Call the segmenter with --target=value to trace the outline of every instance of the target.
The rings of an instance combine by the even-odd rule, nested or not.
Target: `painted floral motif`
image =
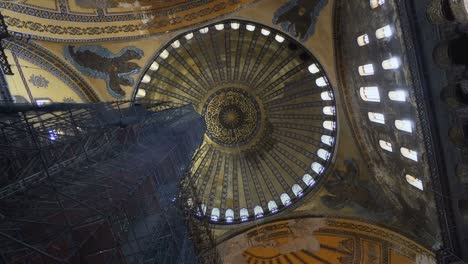
[[[44,77],[41,75],[38,76],[33,74],[33,75],[30,76],[29,81],[33,86],[40,88],[48,88],[49,81]]]

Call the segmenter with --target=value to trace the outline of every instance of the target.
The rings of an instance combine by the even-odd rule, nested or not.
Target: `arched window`
[[[292,192],[297,196],[295,197],[299,197],[302,196],[303,192],[303,190],[298,184],[294,184],[292,187]]]
[[[230,223],[234,221],[234,211],[231,209],[227,209],[225,212],[225,216],[226,222]]]
[[[399,58],[395,57],[393,57],[389,59],[383,61],[382,64],[383,69],[388,70],[392,69],[396,69],[400,67],[401,63]]]
[[[379,88],[375,86],[370,86],[368,87],[361,87],[360,90],[360,95],[362,99],[363,100],[369,102],[380,102],[380,97]]]
[[[150,70],[155,71],[157,71],[159,68],[159,64],[155,61],[151,64],[150,69]]]
[[[234,22],[231,23],[231,28],[235,30],[239,29],[240,27],[240,23]]]
[[[171,45],[174,49],[176,49],[180,47],[180,45],[181,45],[179,40],[174,41]]]
[[[375,35],[376,33],[376,38],[379,39],[388,38],[392,36],[393,34],[393,30],[391,26],[390,25],[386,25],[386,26],[380,28],[376,30]]]
[[[321,142],[327,145],[332,146],[334,142],[334,138],[330,136],[326,135],[322,135],[321,140]]]
[[[332,131],[334,130],[336,125],[334,121],[324,121],[323,123],[323,127],[328,130],[332,130]]]
[[[315,74],[319,72],[320,71],[317,65],[315,64],[311,64],[308,68],[309,72],[313,74]]]
[[[407,148],[402,147],[400,150],[401,154],[405,157],[414,161],[418,161],[418,152]]]
[[[321,164],[317,162],[313,162],[311,166],[312,170],[318,174],[319,175],[323,172],[324,168]]]
[[[366,76],[373,75],[375,73],[373,64],[366,64],[358,67],[358,71],[361,76]]]
[[[332,96],[333,98],[331,91],[325,91],[321,93],[321,99],[325,101],[329,101],[332,100]]]
[[[412,133],[413,129],[413,125],[411,121],[409,120],[395,120],[395,127],[400,130],[403,131],[407,132]]]
[[[247,30],[252,32],[253,31],[254,31],[256,27],[255,26],[255,25],[248,24],[247,26],[246,24],[246,28]]]
[[[184,36],[186,40],[189,40],[193,38],[194,36],[194,34],[193,33],[189,33]]]
[[[211,214],[211,221],[218,221],[220,216],[220,212],[219,208],[213,208]]]
[[[421,180],[411,175],[407,174],[406,175],[406,179],[409,184],[419,189],[419,190],[423,190],[423,184]]]
[[[357,38],[357,42],[359,46],[364,46],[370,43],[368,34],[364,34],[362,35]]]
[[[203,28],[198,31],[203,34],[205,34],[209,32],[209,28],[207,27]]]
[[[261,32],[261,34],[265,36],[269,36],[271,32],[269,31],[271,30],[266,29],[262,29]]]
[[[291,202],[291,200],[288,194],[284,193],[280,195],[280,199],[284,206],[286,206],[290,204]]]
[[[225,26],[223,25],[225,24],[219,24],[215,25],[215,28],[219,31],[223,30]]]
[[[136,98],[144,98],[146,95],[146,90],[139,88],[136,95]]]
[[[384,115],[380,113],[370,112],[369,111],[368,116],[369,120],[373,122],[381,124],[385,124],[385,119]]]
[[[326,115],[335,115],[335,107],[331,106],[327,106],[323,108],[323,113]]]
[[[387,151],[392,152],[393,152],[392,144],[389,142],[383,140],[379,140],[379,144],[381,148]]]
[[[259,218],[262,217],[263,217],[264,212],[262,207],[258,205],[254,207],[254,213],[255,217]]]
[[[318,149],[317,153],[317,157],[318,155],[321,159],[325,160],[328,160],[331,154],[326,150],[322,149]]]
[[[275,38],[276,41],[280,43],[284,42],[285,38],[284,37],[280,35],[276,35]]]
[[[374,9],[384,4],[385,2],[385,0],[370,0],[370,6],[373,10]]]
[[[310,174],[305,174],[302,179],[304,183],[308,186],[313,186],[315,184],[315,180],[313,178]]]
[[[317,79],[316,80],[316,85],[319,87],[323,87],[327,86],[327,81],[325,77],[321,77]]]
[[[274,213],[278,211],[278,207],[275,201],[271,200],[268,203],[268,208],[269,212]]]
[[[390,100],[394,101],[405,102],[407,97],[407,92],[402,90],[396,90],[394,91],[390,91],[388,94]]]
[[[249,215],[248,210],[247,208],[242,208],[241,210],[240,208],[240,213],[241,221],[245,221],[248,220]]]
[[[149,83],[151,80],[152,79],[151,76],[150,76],[146,74],[145,74],[141,81],[143,83]]]
[[[167,59],[169,55],[169,52],[167,50],[163,50],[159,56],[163,59]]]

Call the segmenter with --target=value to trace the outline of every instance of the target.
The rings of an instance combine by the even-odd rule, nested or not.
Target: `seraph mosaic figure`
[[[328,0],[290,0],[276,11],[274,15],[273,22],[275,24],[280,24],[283,30],[300,39],[300,41],[305,41],[315,33],[315,27],[319,14],[328,3]]]
[[[130,77],[140,71],[141,67],[131,60],[141,59],[144,54],[141,50],[135,47],[126,47],[116,54],[101,46],[67,46],[64,50],[65,57],[84,74],[94,78],[105,80],[109,93],[114,97],[119,99],[125,97],[125,92],[122,88],[122,86],[132,86],[135,82],[134,78]]]

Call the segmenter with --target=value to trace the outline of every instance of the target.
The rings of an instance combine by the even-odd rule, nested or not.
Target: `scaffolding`
[[[145,101],[134,102],[125,101],[121,102],[86,104],[55,104],[42,106],[11,104],[0,106],[0,263],[178,263],[219,263],[209,223],[195,217],[200,207],[191,178],[187,177],[192,155],[201,143],[205,127],[201,117],[189,106],[175,108],[169,103]]]

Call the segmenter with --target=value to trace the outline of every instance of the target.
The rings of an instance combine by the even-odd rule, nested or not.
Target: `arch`
[[[248,209],[246,208],[241,208],[240,211],[240,215],[241,221],[245,221],[248,220],[249,214]]]
[[[400,59],[396,57],[392,57],[386,60],[382,61],[382,66],[384,70],[398,69],[400,67],[401,63]]]
[[[384,4],[385,2],[385,0],[370,0],[370,6],[373,10],[374,9]]]
[[[367,87],[361,87],[360,90],[360,95],[362,100],[369,102],[380,102],[380,97],[379,88],[375,86],[371,86]]]
[[[286,206],[290,204],[291,203],[291,199],[287,193],[283,193],[280,195],[280,199],[284,206]]]
[[[297,197],[301,197],[303,193],[303,191],[302,187],[299,186],[301,185],[295,184],[292,187],[292,191],[296,196]]]
[[[393,90],[395,91],[390,91],[388,94],[390,100],[395,101],[401,102],[405,102],[407,97],[407,92],[403,90]]]
[[[393,152],[393,148],[391,143],[383,140],[379,140],[379,144],[381,148],[387,151],[392,152]]]
[[[216,24],[215,26],[216,30],[221,31],[222,29],[223,31],[225,27],[224,24]]]
[[[329,101],[333,99],[333,93],[332,95],[331,91],[325,91],[321,93],[321,99],[324,101]]]
[[[199,31],[200,33],[205,34],[209,32],[209,28],[207,27],[203,28],[202,27]]]
[[[316,79],[316,85],[319,87],[324,87],[328,85],[328,80],[324,77],[318,77],[320,78]]]
[[[323,109],[323,113],[326,115],[335,115],[335,107],[333,106],[325,106]]]
[[[184,36],[186,40],[191,40],[194,36],[195,35],[191,32],[189,33]]]
[[[404,156],[406,158],[410,159],[414,161],[418,161],[418,152],[414,150],[409,149],[404,147],[400,148],[401,155]]]
[[[247,30],[252,32],[255,31],[256,27],[255,25],[247,24],[246,27]]]
[[[313,74],[315,74],[319,72],[320,71],[317,65],[318,64],[311,64],[308,68],[309,72]]]
[[[141,88],[140,87],[137,91],[136,96],[136,98],[144,98],[146,95],[146,90],[145,90]]]
[[[413,122],[409,120],[395,120],[395,127],[399,130],[404,131],[410,133],[414,132],[413,131]]]
[[[375,34],[377,39],[379,39],[390,38],[393,34],[393,30],[391,26],[390,25],[386,25],[376,30]]]
[[[333,121],[324,121],[323,124],[323,126],[325,129],[333,131],[335,129],[336,123]]]
[[[374,75],[375,72],[373,64],[366,64],[358,67],[358,71],[361,76],[367,76]]]
[[[268,206],[267,204],[269,212],[274,213],[278,211],[278,207],[275,201],[274,200],[270,200],[268,203]]]
[[[317,162],[313,162],[315,163],[312,163],[311,167],[313,171],[317,173],[319,175],[324,171],[324,167],[319,163]]]
[[[254,213],[255,217],[259,218],[263,217],[264,213],[263,208],[259,205],[258,205],[254,207]]]
[[[362,35],[357,38],[357,42],[359,46],[364,46],[370,43],[369,37],[368,34],[364,34]]]
[[[226,222],[230,223],[234,221],[234,211],[231,209],[227,209],[225,212],[225,216]]]
[[[159,64],[158,62],[154,61],[151,65],[149,69],[152,71],[156,71],[158,70],[160,65]]]
[[[369,120],[373,122],[381,124],[385,124],[385,116],[381,113],[369,112],[368,115]]]
[[[236,30],[240,28],[240,23],[236,22],[233,22],[229,25],[231,25],[231,29],[232,29]]]
[[[405,177],[407,182],[411,185],[419,189],[419,190],[423,190],[423,184],[421,180],[420,179],[408,174],[407,173]]]
[[[326,161],[327,160],[328,160],[331,154],[329,151],[322,149],[318,149],[317,152],[317,156]]]
[[[309,174],[305,174],[302,178],[303,182],[308,186],[309,186],[309,187],[314,185],[315,183],[315,181],[313,177]]]
[[[334,142],[334,138],[332,136],[326,135],[322,135],[321,138],[321,142],[327,145],[332,146]]]
[[[220,212],[219,208],[213,208],[211,212],[211,221],[218,221],[220,216]]]
[[[265,29],[265,28],[261,30],[261,34],[265,36],[269,36],[271,33],[271,31],[267,29]]]

